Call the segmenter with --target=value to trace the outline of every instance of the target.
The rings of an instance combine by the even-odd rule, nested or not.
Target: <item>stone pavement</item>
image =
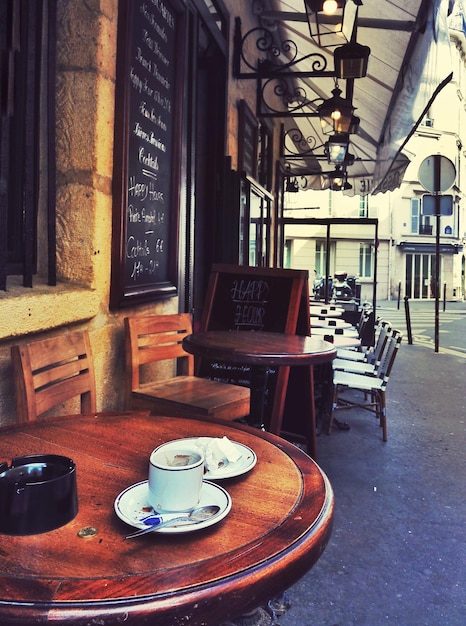
[[[387,391],[388,442],[382,442],[380,429],[371,413],[358,409],[338,412],[338,417],[350,423],[350,431],[334,431],[330,437],[322,433],[318,438],[319,464],[329,477],[335,493],[335,514],[333,532],[327,548],[315,566],[286,593],[292,607],[276,622],[281,626],[461,626],[466,620],[466,352],[446,350],[435,354],[431,342],[415,342],[411,346],[404,340],[397,357]],[[386,319],[397,316],[396,303],[380,303],[380,311]],[[460,323],[464,329],[462,346],[466,349],[466,303],[455,303],[451,308],[465,313]],[[411,314],[426,307],[424,303],[410,302]]]

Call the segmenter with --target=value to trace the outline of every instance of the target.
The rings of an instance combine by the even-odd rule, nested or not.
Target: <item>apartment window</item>
[[[360,243],[359,256],[359,276],[362,278],[368,278],[372,276],[373,256],[372,245],[368,243]]]
[[[363,218],[367,218],[369,216],[368,197],[369,196],[360,196],[359,205],[359,217]]]
[[[0,3],[0,50],[2,58],[2,88],[0,95],[2,118],[0,129],[0,288],[6,290],[7,275],[23,275],[23,286],[32,287],[32,275],[38,270],[38,221],[39,207],[43,206],[48,231],[44,248],[50,250],[47,262],[49,284],[55,284],[55,205],[47,199],[55,197],[55,93],[55,19],[56,4],[54,0],[45,3],[34,0],[13,0]]]
[[[411,233],[418,234],[419,230],[420,218],[420,199],[416,198],[411,198]]]
[[[429,216],[423,216],[421,210],[422,204],[421,199],[417,198],[411,198],[411,234],[432,235],[432,226]]]
[[[326,260],[327,256],[326,243],[325,241],[316,241],[315,266],[316,276],[326,276]]]
[[[433,119],[431,110],[429,109],[424,117],[421,122],[420,126],[431,128],[434,126],[434,119]]]

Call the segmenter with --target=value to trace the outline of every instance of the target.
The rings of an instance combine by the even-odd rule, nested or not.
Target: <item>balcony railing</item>
[[[433,226],[429,224],[430,225],[424,224],[426,225],[420,225],[419,228],[419,234],[422,235],[432,235]]]

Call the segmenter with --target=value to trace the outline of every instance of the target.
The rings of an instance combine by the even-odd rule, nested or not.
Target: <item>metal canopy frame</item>
[[[378,218],[290,218],[282,217],[280,221],[282,230],[287,225],[295,225],[300,224],[314,226],[326,226],[326,281],[330,272],[330,254],[329,254],[331,238],[331,227],[337,225],[352,225],[360,227],[362,225],[372,225],[374,229],[374,270],[373,283],[372,302],[373,310],[376,311],[377,295],[376,297],[377,277],[377,264],[378,260],[377,255],[378,251],[377,248],[379,222]],[[328,291],[326,287],[326,296],[325,300],[328,305]]]

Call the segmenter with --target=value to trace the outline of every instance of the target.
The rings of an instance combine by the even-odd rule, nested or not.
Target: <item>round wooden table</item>
[[[329,481],[312,459],[295,446],[273,435],[242,425],[229,425],[219,422],[140,415],[72,416],[19,425],[0,431],[0,459],[9,463],[14,455],[53,453],[71,457],[76,463],[79,511],[72,521],[58,529],[38,535],[20,536],[0,535],[0,622],[2,626],[51,623],[72,625],[97,624],[104,626],[123,624],[142,626],[216,625],[253,609],[296,582],[319,558],[330,537],[333,512],[333,494]],[[231,440],[250,447],[257,454],[257,464],[247,473],[218,482],[232,497],[232,509],[222,521],[200,531],[173,535],[154,533],[130,540],[124,538],[132,529],[114,513],[114,499],[128,487],[147,479],[149,454],[159,444],[176,438],[225,435]]]
[[[257,424],[263,427],[263,401],[266,371],[270,366],[308,366],[310,375],[309,384],[311,411],[310,429],[308,427],[308,450],[313,458],[317,459],[316,440],[316,424],[314,390],[313,366],[331,362],[336,357],[336,348],[330,343],[319,337],[302,336],[271,332],[237,331],[206,331],[189,335],[183,341],[183,346],[186,351],[196,356],[209,360],[249,366],[255,370],[255,382],[251,381],[251,414],[256,420]],[[281,415],[269,426],[272,432],[280,435],[281,425]]]

